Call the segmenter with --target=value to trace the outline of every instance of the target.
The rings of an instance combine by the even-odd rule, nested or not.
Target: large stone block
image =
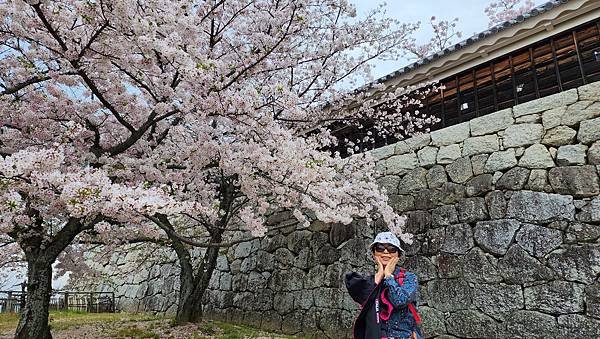
[[[308,231],[297,231],[293,232],[284,239],[282,240],[288,242],[286,247],[290,250],[295,253],[299,253],[303,248],[310,247],[312,240],[315,235],[323,235],[323,240],[321,241],[323,244],[328,241],[326,234],[321,232],[317,232],[313,233]]]
[[[459,221],[467,223],[488,219],[488,213],[484,197],[474,197],[472,198],[462,199],[458,204],[458,209]]]
[[[496,338],[498,334],[498,329],[500,325],[489,316],[476,310],[463,310],[452,313],[447,320],[447,329],[449,333],[462,338]]]
[[[416,135],[408,139],[400,141],[395,144],[395,154],[403,154],[416,151],[430,144],[431,138],[429,133],[424,133],[422,134]]]
[[[438,146],[443,146],[457,143],[461,142],[470,136],[470,131],[469,122],[465,122],[463,123],[447,127],[443,129],[431,132],[431,140],[433,145]]]
[[[244,242],[239,244],[235,247],[234,256],[235,259],[245,258],[249,256],[251,252],[252,248],[252,243],[250,242]]]
[[[579,145],[567,145],[559,147],[556,158],[556,163],[560,166],[581,165],[585,165],[586,161],[586,152],[588,148],[586,145],[577,144]]]
[[[517,285],[493,284],[477,284],[473,291],[473,306],[479,309],[489,316],[501,321],[505,320],[507,316],[513,312],[524,308],[524,298],[521,286]]]
[[[596,119],[581,121],[578,133],[577,138],[581,143],[586,144],[590,144],[600,139],[600,118],[594,118]]]
[[[420,255],[415,255],[407,259],[403,266],[409,271],[415,273],[418,277],[420,283],[426,282],[437,278],[437,269],[433,263],[427,257]]]
[[[446,227],[446,233],[444,238],[444,242],[442,246],[442,251],[449,253],[459,254],[463,254],[473,247],[473,233],[471,227],[467,224],[457,224],[455,225],[451,225]]]
[[[345,225],[341,223],[334,223],[331,228],[329,232],[329,241],[332,246],[336,248],[345,242],[353,238],[357,235],[357,228],[358,226],[354,223],[349,224]]]
[[[282,318],[280,314],[273,310],[269,310],[263,314],[263,316],[260,325],[262,329],[269,331],[281,332]],[[226,315],[222,315],[213,319],[216,319],[214,320],[227,321]]]
[[[549,130],[558,126],[561,125],[562,118],[565,113],[567,108],[566,106],[561,106],[563,107],[559,107],[545,111],[542,115],[542,122],[545,129]]]
[[[514,123],[514,120],[512,114],[512,108],[502,110],[481,117],[475,118],[470,121],[470,125],[471,135],[478,136],[492,133],[503,130]]]
[[[423,167],[429,167],[436,164],[438,149],[437,147],[432,147],[428,146],[423,148],[417,152],[417,156],[419,161],[419,165]]]
[[[600,183],[595,166],[588,165],[586,166],[578,166],[558,167],[550,169],[549,174],[549,181],[556,193],[571,195],[575,197],[591,197],[600,194]]]
[[[577,214],[577,220],[584,222],[592,223],[596,224],[600,223],[600,197],[596,197],[589,203],[582,207],[582,211]]]
[[[419,190],[427,188],[427,179],[426,181],[427,170],[423,168],[417,168],[408,172],[400,181],[398,187],[398,192],[401,194],[406,194],[418,191]]]
[[[480,154],[471,157],[471,161],[474,175],[479,175],[485,173],[484,167],[489,156],[490,155],[484,154]]]
[[[254,292],[260,290],[264,290],[267,286],[267,278],[261,274],[255,271],[249,273],[247,282],[249,290]],[[280,249],[277,251],[287,251],[286,255],[290,256],[286,258],[278,258],[277,262],[286,262],[288,266],[278,266],[278,268],[286,269],[292,266],[293,257],[292,257],[290,252],[284,249]]]
[[[504,218],[506,214],[507,204],[503,191],[492,191],[485,196],[486,203],[488,207],[488,211],[491,219],[500,219]]]
[[[222,271],[229,271],[229,264],[226,257],[224,256],[219,256],[217,259],[216,268],[217,270]]]
[[[460,262],[459,266],[461,271],[459,276],[471,283],[500,283],[503,279],[498,268],[498,261],[494,256],[484,253],[479,247],[475,247],[466,254],[460,257]]]
[[[462,153],[459,145],[457,144],[453,144],[451,145],[445,146],[440,148],[437,155],[437,163],[442,165],[449,164],[453,162],[457,159],[460,158]]]
[[[517,243],[531,255],[539,258],[544,256],[560,246],[562,243],[562,232],[559,230],[532,224],[522,224],[521,229],[517,232],[516,239]]]
[[[458,215],[456,209],[454,205],[443,205],[432,210],[432,222],[434,226],[446,226],[458,223]]]
[[[478,154],[491,153],[499,150],[499,143],[497,135],[486,135],[484,136],[480,136],[468,138],[464,140],[462,156],[466,157]]]
[[[299,310],[295,310],[287,314],[282,318],[281,329],[284,333],[289,334],[294,334],[299,333],[302,329],[302,324],[304,317],[304,315],[308,312]]]
[[[554,316],[534,311],[529,311],[521,310],[511,314],[506,321],[505,334],[504,338],[518,338],[539,339],[558,338],[557,322]]]
[[[501,274],[507,283],[514,284],[522,284],[530,282],[546,281],[555,279],[555,274],[549,268],[545,266],[538,260],[529,255],[525,250],[516,244],[511,246],[504,257],[498,261],[498,267]]]
[[[446,171],[453,182],[458,183],[463,183],[473,177],[473,173],[470,158],[468,157],[463,157],[446,166]]]
[[[573,198],[570,196],[529,191],[517,191],[512,194],[507,207],[507,217],[516,219],[527,222],[540,223],[544,223],[559,220],[574,220],[575,208],[573,202]]]
[[[600,282],[596,282],[596,283],[589,285],[585,288],[586,298],[587,314],[592,317],[600,319]]]
[[[379,160],[387,158],[393,155],[394,155],[395,146],[393,143],[392,145],[388,145],[374,149],[370,151],[375,160]]]
[[[542,144],[550,146],[554,146],[558,147],[559,146],[572,144],[575,140],[577,132],[573,129],[569,127],[565,126],[558,126],[547,131],[542,140]]]
[[[544,129],[542,124],[518,124],[509,126],[505,131],[503,138],[504,138],[503,144],[505,148],[525,146],[534,144],[539,143],[543,135]]]
[[[427,285],[427,291],[429,298],[429,305],[442,312],[464,310],[470,308],[472,302],[471,297],[471,288],[465,280],[459,279],[438,279],[429,282]]]
[[[588,243],[600,240],[600,227],[596,225],[593,225],[580,222],[574,222],[569,224],[566,230],[565,243]]]
[[[554,167],[555,165],[551,155],[548,150],[544,145],[540,144],[534,144],[527,148],[519,161],[519,166],[531,169],[542,168],[547,168]]]
[[[465,184],[467,196],[471,197],[474,196],[479,196],[484,195],[493,189],[492,178],[494,177],[490,174],[481,174],[471,179]]]
[[[592,165],[600,165],[600,141],[597,141],[588,149],[587,154],[588,163]]]
[[[357,237],[357,238],[349,240],[341,249],[340,263],[351,265],[352,267],[361,266],[372,263],[372,254],[366,250],[371,243],[372,239],[366,239]],[[298,258],[305,256],[300,265],[296,264],[297,267],[306,270],[310,269],[312,265],[308,265],[309,261],[314,261],[315,259],[308,260],[309,258],[314,256],[313,252],[311,248],[306,248],[298,254]]]
[[[577,88],[579,95],[579,100],[581,100],[600,101],[600,81],[599,81],[584,85]]]
[[[442,253],[437,253],[437,255],[433,258],[433,262],[438,269],[438,276],[444,279],[463,278],[463,272],[464,256]]]
[[[528,179],[530,174],[530,170],[520,167],[514,167],[502,175],[502,176],[496,183],[496,189],[503,190],[521,190],[525,185]]]
[[[319,263],[329,265],[334,263],[339,260],[341,254],[339,250],[329,244],[325,244],[317,248],[316,253],[316,257]]]
[[[570,126],[574,126],[584,120],[588,120],[600,116],[600,104],[594,104],[590,101],[580,101],[569,106],[568,106],[567,110],[563,116],[561,121],[562,125]]]
[[[569,314],[567,315],[562,315],[558,317],[558,323],[560,336],[564,338],[597,338],[600,334],[600,320],[588,317],[578,314]]]
[[[434,255],[439,253],[444,242],[445,234],[445,228],[441,227],[437,228],[434,228],[427,231],[425,241],[422,248],[422,253],[429,255]]]
[[[414,234],[418,234],[423,233],[431,226],[432,222],[432,217],[430,213],[431,212],[419,210],[417,211],[411,211],[405,214],[407,218],[404,229],[407,232]]]
[[[398,176],[393,175],[390,175],[379,178],[376,180],[379,186],[384,189],[388,195],[394,194],[398,194],[398,186],[400,181],[400,177]]]
[[[567,280],[581,282],[589,284],[593,282],[600,273],[600,245],[584,244],[579,246],[577,245],[568,246],[557,250],[548,255],[548,265],[561,277]]]
[[[484,221],[477,222],[474,233],[474,240],[477,245],[484,250],[490,253],[498,255],[504,255],[507,251],[514,237],[515,232],[519,229],[520,225],[519,221],[508,219],[500,219],[502,220]]]
[[[540,113],[533,113],[535,114],[531,114],[519,117],[515,119],[515,123],[517,124],[530,123],[541,123],[542,121],[542,114]]]
[[[555,94],[514,106],[513,109],[513,114],[514,118],[526,115],[536,113],[555,108],[572,104],[579,100],[577,89],[573,89]]]
[[[450,182],[447,182],[442,186],[437,195],[438,201],[443,204],[452,204],[456,203],[461,200],[465,197],[465,187],[462,185]]]
[[[413,194],[415,201],[415,209],[423,210],[427,210],[435,207],[438,203],[438,199],[437,192],[433,190],[429,189],[422,189]]]
[[[411,195],[389,195],[389,203],[396,213],[401,213],[412,210],[415,208],[415,198]]]
[[[533,169],[530,174],[527,185],[525,187],[526,189],[534,191],[545,191],[548,184],[547,171],[543,169]]]
[[[548,283],[524,288],[525,308],[529,310],[535,310],[553,314],[562,314],[575,313],[584,311],[584,285],[565,281],[553,281]]]
[[[406,173],[410,170],[416,168],[418,165],[418,159],[415,153],[406,153],[408,154],[396,155],[388,158],[385,162],[386,174],[389,175],[402,175]]]
[[[254,268],[251,269],[256,269],[260,271],[270,271],[274,270],[274,256],[273,254],[262,251],[258,251],[253,255],[245,259],[246,260],[253,258],[255,259],[256,264]],[[244,262],[242,262],[242,267],[243,269]]]
[[[444,316],[443,312],[427,306],[422,306],[424,307],[419,307],[419,313],[422,319],[423,323],[422,329],[424,338],[429,338],[441,335],[446,333],[446,327],[444,321]]]
[[[426,176],[428,187],[432,189],[439,188],[443,186],[448,180],[444,167],[440,165],[437,165],[430,168]]]
[[[513,167],[517,165],[517,161],[514,149],[509,149],[505,151],[494,152],[490,155],[487,160],[484,169],[486,173],[491,173],[508,169]]]

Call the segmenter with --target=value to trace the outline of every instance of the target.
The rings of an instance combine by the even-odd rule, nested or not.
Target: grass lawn
[[[206,321],[200,324],[191,324],[180,326],[172,326],[172,319],[143,314],[123,313],[93,313],[71,312],[50,312],[50,324],[54,338],[61,339],[109,338],[120,339],[140,339],[144,338],[155,339],[163,338],[186,339],[214,338],[223,339],[266,338],[275,338],[279,339],[300,337],[287,336],[266,332],[249,327],[211,321]],[[18,322],[18,315],[4,312],[0,317],[0,339],[11,339]]]
[[[0,334],[4,333],[10,330],[14,330],[15,329],[18,322],[18,317],[16,314],[12,313],[0,313]]]

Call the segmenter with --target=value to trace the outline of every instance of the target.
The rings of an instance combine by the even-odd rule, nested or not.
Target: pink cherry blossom
[[[0,1],[0,213],[1,258],[26,258],[32,295],[48,295],[47,275],[56,259],[82,272],[81,258],[99,260],[101,250],[84,255],[91,244],[105,244],[105,255],[119,246],[145,243],[149,259],[163,248],[176,251],[183,271],[190,259],[188,246],[206,248],[206,274],[211,274],[218,247],[277,230],[265,222],[274,211],[291,210],[300,228],[317,219],[325,222],[348,224],[358,218],[370,221],[380,219],[401,234],[404,221],[388,204],[386,196],[375,183],[374,159],[366,152],[343,158],[331,149],[348,146],[354,153],[377,136],[405,137],[436,122],[418,112],[421,98],[433,89],[399,88],[387,92],[377,85],[357,91],[351,90],[359,83],[372,79],[370,62],[379,59],[395,59],[404,54],[417,25],[386,18],[382,6],[361,18],[346,0],[166,1]],[[341,124],[373,129],[367,138],[357,137],[344,144],[331,131]],[[47,314],[25,313],[19,328],[19,336],[47,320]],[[383,104],[389,113],[373,107]],[[30,301],[43,307],[42,299]]]
[[[484,11],[489,19],[489,27],[497,25],[513,19],[528,12],[533,8],[534,4],[534,0],[501,0],[497,1],[493,1],[486,7]]]

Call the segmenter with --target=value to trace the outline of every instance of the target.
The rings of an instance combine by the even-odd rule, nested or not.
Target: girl
[[[374,275],[364,276],[354,272],[346,274],[346,286],[351,297],[362,306],[353,328],[353,335],[355,339],[378,339],[382,338],[393,339],[422,339],[422,335],[418,326],[421,321],[416,309],[418,285],[418,280],[416,275],[397,266],[403,252],[401,248],[399,239],[391,232],[383,232],[378,234],[370,247],[372,254],[377,265],[377,271]]]

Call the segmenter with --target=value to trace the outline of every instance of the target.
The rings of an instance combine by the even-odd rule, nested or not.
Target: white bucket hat
[[[390,232],[382,232],[377,234],[373,242],[371,243],[370,248],[371,248],[377,243],[386,244],[390,244],[396,247],[401,251],[404,252],[400,245],[400,241],[399,240],[394,233]]]

